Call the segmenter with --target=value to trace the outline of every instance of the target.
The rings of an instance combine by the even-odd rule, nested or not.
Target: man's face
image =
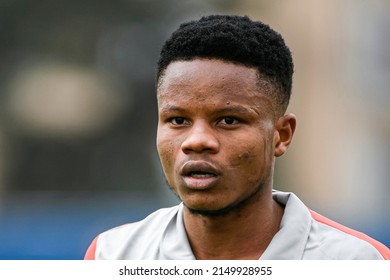
[[[271,187],[272,183],[274,156],[274,134],[275,112],[271,98],[260,90],[257,84],[259,72],[255,69],[218,60],[196,59],[189,61],[180,61],[171,63],[161,78],[157,90],[159,117],[157,137],[157,146],[162,166],[168,182],[187,207],[195,210],[216,212],[246,200],[263,187]]]

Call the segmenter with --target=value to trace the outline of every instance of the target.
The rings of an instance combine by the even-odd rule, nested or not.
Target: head
[[[171,36],[165,43],[161,51],[156,74],[157,88],[165,70],[169,64],[175,61],[186,61],[198,58],[218,59],[254,68],[257,70],[259,87],[262,87],[263,91],[272,96],[275,102],[275,107],[280,115],[286,111],[291,96],[293,69],[293,63],[290,51],[286,45],[281,35],[262,22],[257,21],[253,21],[247,17],[235,16],[214,15],[203,17],[197,21],[192,21],[182,24]]]
[[[182,24],[172,35],[163,46],[157,68],[157,94],[159,114],[159,121],[157,137],[157,147],[165,175],[171,187],[189,209],[194,212],[211,215],[226,214],[232,210],[259,200],[264,191],[271,193],[274,162],[274,157],[283,155],[291,141],[295,126],[295,118],[292,114],[284,115],[290,98],[293,68],[291,54],[280,35],[261,22],[255,22],[246,17],[232,16],[209,16],[196,21]]]

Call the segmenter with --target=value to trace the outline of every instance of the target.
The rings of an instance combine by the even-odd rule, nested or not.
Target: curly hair
[[[158,62],[157,67],[156,79],[157,85],[166,68],[171,63],[175,61],[186,61],[198,58],[220,59],[226,61],[250,67],[256,68],[259,73],[259,84],[263,86],[270,85],[271,90],[274,94],[275,101],[280,105],[280,109],[284,112],[288,105],[291,94],[293,69],[293,63],[291,53],[289,49],[286,45],[281,35],[272,29],[267,25],[259,21],[253,21],[246,16],[220,15],[210,15],[195,21],[191,21],[181,24],[180,26],[163,45]]]

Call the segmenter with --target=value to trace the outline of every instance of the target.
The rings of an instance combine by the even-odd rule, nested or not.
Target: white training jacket
[[[362,233],[355,231],[330,220],[307,208],[295,194],[285,192],[273,191],[273,199],[285,206],[284,213],[279,230],[273,238],[260,259],[269,260],[347,260],[358,259],[367,260],[372,259],[377,260],[390,259],[390,250],[386,246]],[[173,207],[157,210],[141,221],[114,228],[98,235],[91,244],[85,255],[85,259],[132,260],[195,260],[185,230],[183,222],[183,203]]]

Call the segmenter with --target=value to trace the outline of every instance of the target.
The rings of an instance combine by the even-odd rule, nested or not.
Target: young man
[[[182,201],[178,206],[158,210],[141,221],[112,229],[99,235],[92,243],[86,254],[86,259],[296,259],[388,259],[390,255],[388,248],[367,236],[337,224],[310,210],[293,194],[273,190],[273,175],[275,158],[284,155],[291,142],[296,125],[296,116],[286,113],[291,91],[293,68],[291,54],[280,35],[261,22],[255,22],[246,17],[232,16],[209,16],[201,19],[183,24],[172,35],[162,48],[157,71],[157,95],[159,115],[157,146],[164,173],[170,186]]]

